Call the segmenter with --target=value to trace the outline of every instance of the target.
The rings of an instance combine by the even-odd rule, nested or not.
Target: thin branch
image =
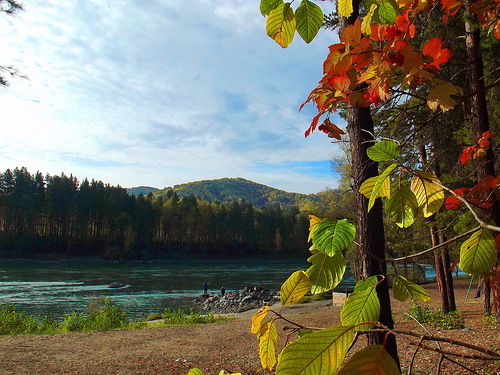
[[[470,203],[464,198],[455,192],[451,189],[440,183],[436,181],[428,179],[425,179],[428,181],[439,186],[453,195],[458,199],[464,203],[469,210],[473,215],[475,219],[479,224],[481,228],[486,229],[492,230],[493,231],[500,232],[500,227],[498,226],[485,223],[479,216]]]
[[[413,258],[421,256],[440,248],[456,241],[460,239],[476,232],[482,228],[483,227],[479,226],[459,235],[449,240],[439,244],[435,246],[422,251],[421,252],[390,260],[384,260],[387,262],[398,261],[402,261]]]

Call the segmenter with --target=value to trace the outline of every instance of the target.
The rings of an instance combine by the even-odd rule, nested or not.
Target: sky
[[[28,79],[11,78],[9,88],[0,88],[0,172],[24,166],[30,173],[71,174],[81,180],[86,178],[124,187],[148,186],[162,188],[199,180],[240,177],[290,192],[313,193],[338,186],[338,177],[331,169],[331,158],[341,155],[340,147],[319,131],[304,139],[304,133],[315,113],[312,104],[299,111],[300,106],[321,78],[322,64],[328,52],[328,46],[338,41],[334,32],[323,29],[312,43],[306,45],[297,34],[292,45],[284,50],[265,34],[265,19],[259,12],[259,0],[199,0],[192,2],[177,0],[149,0],[140,2],[128,0],[23,0],[24,11],[13,18],[0,14],[0,65],[13,65]],[[335,6],[334,2],[317,2],[327,14]]]

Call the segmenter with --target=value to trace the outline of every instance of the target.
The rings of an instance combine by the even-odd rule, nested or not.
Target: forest
[[[0,257],[100,256],[109,259],[155,259],[174,252],[192,255],[222,257],[242,257],[254,255],[276,256],[287,254],[303,254],[307,250],[308,218],[296,208],[283,210],[279,204],[258,209],[244,200],[227,203],[210,203],[192,196],[180,197],[171,189],[160,196],[129,195],[124,188],[86,179],[80,182],[73,175],[44,176],[39,172],[32,174],[23,166],[0,174]]]

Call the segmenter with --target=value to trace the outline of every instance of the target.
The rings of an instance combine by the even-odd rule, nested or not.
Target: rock
[[[114,282],[110,284],[109,283],[108,288],[123,288],[127,286],[127,285],[120,282]]]
[[[265,304],[270,304],[279,299],[279,293],[274,290],[266,289],[262,287],[254,287],[247,286],[243,290],[226,292],[224,296],[216,295],[211,296],[201,303],[201,304],[205,310],[213,311],[216,313],[233,313],[243,311],[254,308],[259,308]]]

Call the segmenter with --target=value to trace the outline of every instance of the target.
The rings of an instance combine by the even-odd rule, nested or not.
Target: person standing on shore
[[[223,286],[221,289],[221,296],[224,296],[225,294],[225,289]]]
[[[204,293],[205,295],[208,294],[208,284],[206,283],[205,282],[203,286],[204,290]]]

